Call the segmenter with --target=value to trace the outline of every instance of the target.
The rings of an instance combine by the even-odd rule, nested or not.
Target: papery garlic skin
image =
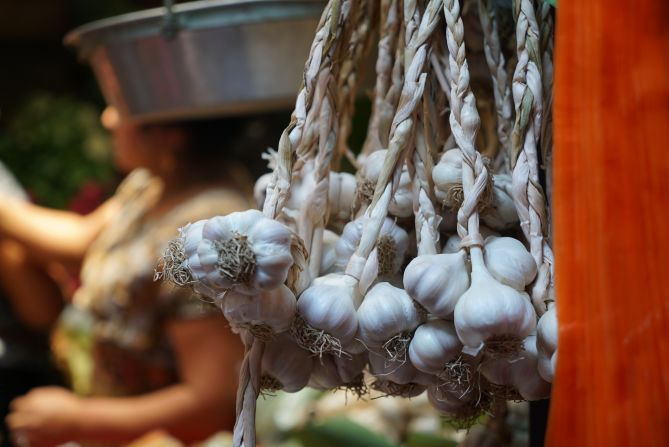
[[[511,175],[507,174],[493,174],[493,201],[481,216],[481,220],[488,226],[493,229],[501,231],[512,227],[518,225],[519,220],[517,212],[511,192]]]
[[[357,193],[359,197],[363,197],[367,201],[370,199],[382,170],[387,151],[384,149],[372,153],[367,156],[359,171],[359,180]],[[390,202],[388,209],[389,214],[396,217],[408,217],[413,215],[413,201],[412,180],[407,168],[404,165],[397,187],[397,189]]]
[[[238,292],[253,295],[263,290],[271,290],[284,283],[294,262],[291,250],[295,236],[289,229],[280,223],[264,216],[259,210],[248,210],[243,212],[235,212],[225,216],[217,216],[207,220],[202,228],[202,239],[196,245],[196,253],[199,265],[206,276],[207,283],[224,290],[233,289]],[[236,271],[229,270],[235,265],[240,268]]]
[[[279,389],[290,393],[299,391],[307,385],[312,372],[314,360],[309,352],[302,349],[293,342],[288,336],[282,335],[269,342],[265,348],[262,359],[262,367],[263,375],[271,377],[281,385]]]
[[[376,253],[374,254],[379,263],[378,274],[383,278],[399,272],[409,245],[409,238],[407,232],[396,224],[393,219],[386,218],[383,223],[377,241]],[[336,256],[335,267],[336,271],[344,271],[351,257],[355,251],[361,239],[364,225],[366,217],[359,217],[346,225],[335,247]]]
[[[463,249],[456,253],[450,254],[424,255],[414,258],[405,269],[403,280],[404,288],[410,296],[430,313],[440,318],[450,318],[460,297],[466,292],[470,284],[470,278],[466,262],[466,254]]]
[[[381,347],[392,338],[401,334],[413,331],[419,325],[424,321],[425,317],[419,310],[406,292],[402,289],[385,282],[381,282],[373,286],[367,293],[357,312],[359,327],[359,336],[368,347]]]
[[[516,239],[508,237],[496,237],[492,236],[485,239],[484,250],[484,262],[490,274],[501,283],[509,286],[519,291],[523,291],[527,285],[533,281],[537,273],[537,267],[533,257],[521,242]]]
[[[430,374],[437,375],[442,373],[447,363],[455,359],[460,355],[463,346],[458,337],[453,323],[438,319],[431,319],[417,328],[413,336],[409,346],[409,358],[414,367],[420,371]]]
[[[293,322],[297,308],[297,301],[292,291],[283,284],[270,291],[263,291],[254,296],[250,296],[230,291],[225,297],[222,305],[224,315],[233,327],[251,328],[252,333],[254,326],[260,330],[270,330],[274,335],[288,330]]]
[[[315,329],[320,330],[337,339],[342,345],[352,342],[358,330],[358,322],[356,310],[362,300],[357,281],[353,277],[343,274],[330,274],[323,277],[316,278],[312,283],[300,296],[298,300],[298,313],[308,325]]]
[[[485,267],[481,250],[477,247],[472,247],[471,251],[472,273],[472,282],[470,287],[458,300],[454,313],[454,319],[456,330],[460,339],[467,349],[475,351],[483,347],[487,343],[503,339],[521,341],[535,330],[536,324],[536,316],[528,295],[503,284],[492,277]]]
[[[557,308],[553,303],[542,317],[541,317],[537,326],[537,341],[538,371],[542,378],[548,382],[553,382],[555,373],[557,359],[558,335],[558,331]]]

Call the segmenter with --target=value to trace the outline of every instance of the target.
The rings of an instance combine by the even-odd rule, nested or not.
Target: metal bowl
[[[213,116],[236,115],[290,107],[293,102],[301,81],[304,64],[325,2],[312,0],[209,0],[184,3],[171,8],[156,8],[97,21],[77,28],[65,36],[65,44],[77,47],[81,58],[90,63],[108,103],[117,107],[121,113],[140,121],[159,121]]]

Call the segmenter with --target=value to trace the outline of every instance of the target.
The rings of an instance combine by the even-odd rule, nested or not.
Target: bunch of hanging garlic
[[[459,421],[472,421],[499,400],[547,398],[557,358],[557,322],[552,297],[551,255],[545,236],[517,239],[528,226],[525,204],[516,192],[523,178],[513,168],[519,143],[537,135],[509,134],[513,123],[511,95],[496,27],[499,11],[481,0],[479,10],[497,110],[498,154],[490,161],[478,150],[476,137],[480,120],[470,82],[459,3],[455,0],[381,0],[331,0],[325,9],[313,42],[291,123],[281,137],[278,150],[267,152],[273,172],[259,178],[254,192],[260,211],[251,210],[199,221],[182,228],[163,255],[160,276],[218,303],[232,327],[241,334],[248,351],[242,370],[235,444],[253,445],[252,407],[259,390],[296,391],[306,386],[322,389],[348,388],[361,395],[369,388],[391,396],[412,397],[425,392],[434,408]],[[379,31],[373,109],[364,146],[356,157],[346,144],[357,83],[376,27]],[[345,157],[358,169],[356,175],[332,170]],[[525,0],[519,0],[525,25],[535,26]],[[537,255],[537,242],[543,247],[544,258]]]

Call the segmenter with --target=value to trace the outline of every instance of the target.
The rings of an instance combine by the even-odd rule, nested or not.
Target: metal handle
[[[161,31],[164,37],[168,39],[171,39],[175,37],[179,30],[178,18],[176,14],[173,9],[174,7],[174,0],[164,0],[165,14],[162,23],[161,27]]]

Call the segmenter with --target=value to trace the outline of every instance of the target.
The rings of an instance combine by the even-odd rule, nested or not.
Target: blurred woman
[[[59,444],[67,441],[125,443],[151,430],[162,429],[185,442],[202,439],[218,430],[233,428],[237,372],[243,350],[237,336],[231,332],[219,310],[194,297],[188,292],[153,280],[155,263],[168,241],[176,235],[177,228],[197,220],[248,208],[252,184],[244,170],[225,160],[233,147],[242,148],[244,120],[202,121],[175,124],[141,125],[122,120],[112,108],[103,113],[103,122],[113,132],[116,166],[130,173],[113,197],[89,215],[81,216],[9,200],[0,200],[0,236],[22,243],[35,260],[82,263],[81,275],[82,285],[73,297],[73,305],[91,316],[93,366],[89,384],[90,396],[81,397],[59,387],[39,388],[14,401],[7,420],[16,443],[33,447]]]

